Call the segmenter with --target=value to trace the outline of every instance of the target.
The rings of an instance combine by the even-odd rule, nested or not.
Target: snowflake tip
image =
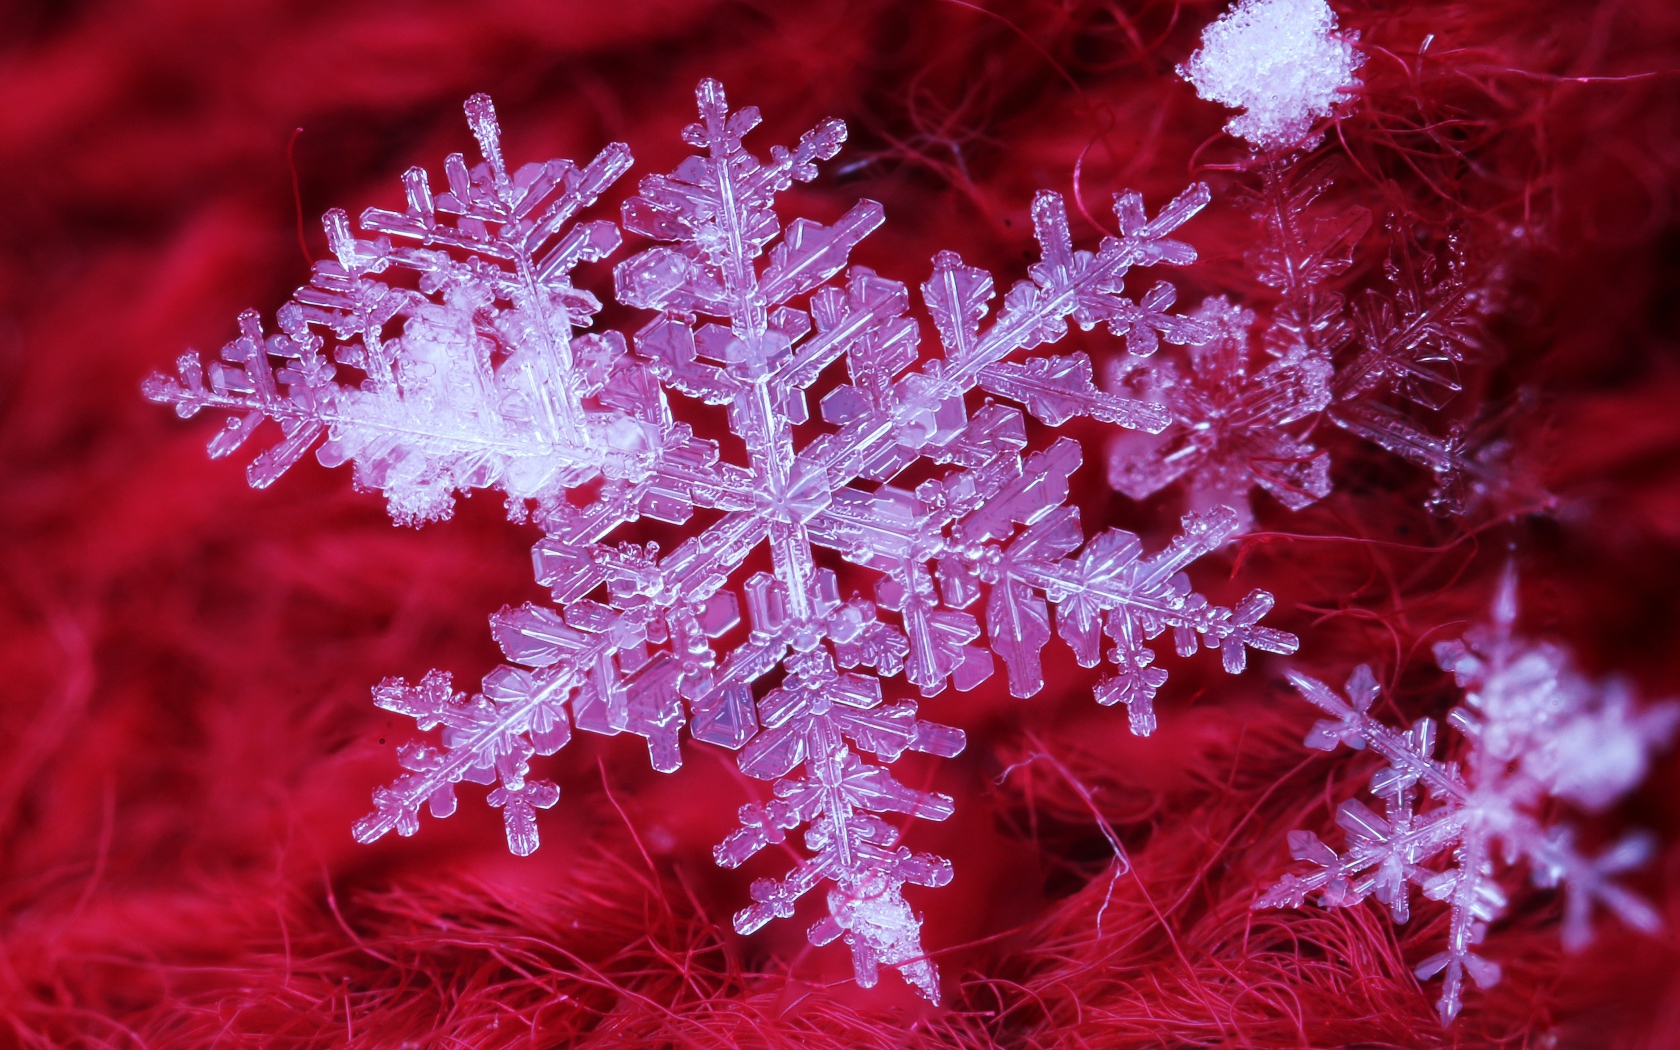
[[[491,171],[496,182],[500,184],[507,182],[507,171],[500,144],[500,130],[493,102],[489,95],[481,93],[468,97],[464,105],[470,128]]]

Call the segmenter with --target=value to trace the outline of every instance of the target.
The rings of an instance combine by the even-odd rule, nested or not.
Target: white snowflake
[[[1680,718],[1680,704],[1668,702],[1639,709],[1625,683],[1595,683],[1577,672],[1565,650],[1515,636],[1516,597],[1515,572],[1506,572],[1489,625],[1474,628],[1461,640],[1436,644],[1436,659],[1466,693],[1446,721],[1466,738],[1460,762],[1434,758],[1437,724],[1425,717],[1406,730],[1393,729],[1369,715],[1380,690],[1369,666],[1359,665],[1348,680],[1345,699],[1317,679],[1291,672],[1290,680],[1304,697],[1331,717],[1315,723],[1304,742],[1329,752],[1339,744],[1372,750],[1389,762],[1371,778],[1371,789],[1386,805],[1382,816],[1355,798],[1342,803],[1336,816],[1348,842],[1341,854],[1308,831],[1290,833],[1291,854],[1317,870],[1284,878],[1257,901],[1256,907],[1301,907],[1312,893],[1324,907],[1352,907],[1373,894],[1400,923],[1408,920],[1413,886],[1451,908],[1447,947],[1416,967],[1419,979],[1445,974],[1438,1009],[1445,1024],[1461,1011],[1464,975],[1485,989],[1499,980],[1500,966],[1472,951],[1508,904],[1498,869],[1524,861],[1538,887],[1563,887],[1567,895],[1562,934],[1567,948],[1589,941],[1592,905],[1600,902],[1635,928],[1650,931],[1661,926],[1655,910],[1610,878],[1643,862],[1650,854],[1650,840],[1636,834],[1592,858],[1575,849],[1573,826],[1553,816],[1553,798],[1590,813],[1610,806],[1643,779],[1654,751],[1668,742]]]
[[[828,915],[809,931],[814,943],[846,940],[862,985],[886,964],[934,1000],[939,988],[903,885],[940,886],[952,877],[946,860],[908,851],[885,813],[943,820],[953,800],[899,784],[885,765],[909,749],[949,757],[964,747],[962,731],[919,720],[913,701],[884,699],[883,680],[901,674],[925,696],[979,685],[1001,655],[1015,696],[1041,688],[1040,652],[1056,629],[1084,666],[1114,665],[1096,689],[1100,703],[1125,703],[1138,733],[1153,728],[1152,699],[1166,678],[1147,642],[1170,628],[1179,654],[1216,645],[1229,672],[1242,670],[1247,648],[1292,653],[1295,637],[1257,624],[1273,602],[1260,591],[1225,609],[1192,592],[1182,569],[1228,537],[1238,520],[1224,507],[1186,517],[1182,536],[1150,557],[1133,534],[1110,530],[1085,543],[1076,510],[1062,506],[1081,450],[1065,437],[1030,455],[1023,413],[978,393],[1014,401],[1051,426],[1077,415],[1155,431],[1168,423],[1163,408],[1097,390],[1085,355],[1009,357],[1059,341],[1070,321],[1142,339],[1183,330],[1184,320],[1121,294],[1129,268],[1194,259],[1170,234],[1208,200],[1197,185],[1150,220],[1135,193],[1115,199],[1121,235],[1075,251],[1060,197],[1042,192],[1031,209],[1043,256],[987,324],[992,277],[942,252],[920,294],[943,352],[924,361],[908,288],[846,261],[852,248],[883,221],[881,205],[863,200],[832,225],[778,219],[773,199],[841,148],[845,125],[829,120],[763,161],[741,147],[757,110],[729,111],[720,85],[704,81],[686,141],[700,151],[667,176],[648,176],[622,210],[626,228],[656,243],[616,264],[618,299],[657,314],[627,342],[615,332],[579,335],[600,305],[569,282],[575,264],[605,257],[619,241],[612,223],[568,224],[629,165],[628,150],[614,145],[584,169],[559,160],[506,173],[489,100],[476,96],[466,107],[486,160],[470,169],[458,154],[445,163],[450,191],[434,198],[422,170],[408,172],[406,212],[367,211],[358,239],[339,212],[327,217],[335,254],[279,313],[280,334],[264,338],[252,314],[207,373],[189,354],[177,379],[152,378],[146,393],[188,415],[206,408],[232,413],[210,451],[227,455],[266,417],[280,422],[284,437],[252,466],[252,483],[267,484],[320,438],[323,463],[354,460],[358,484],[383,490],[400,521],[443,517],[457,491],[491,486],[543,528],[534,563],[560,611],[529,605],[491,617],[507,661],[469,698],[442,673],[382,683],[375,703],[442,731],[442,747],[411,743],[398,753],[406,774],[375,794],[375,810],[355,826],[360,841],[417,831],[421,807],[449,816],[460,780],[490,785],[515,854],[537,848],[536,811],[556,804],[558,787],[530,777],[529,760],[564,747],[573,729],[644,736],[656,769],[677,769],[684,725],[695,739],[741,750],[740,768],[773,784],[773,801],[748,805],[716,859],[733,868],[801,826],[808,855],[784,880],[760,879],[734,924],[744,933],[792,913],[800,896],[828,881]],[[746,462],[728,462],[674,413],[666,391],[725,409]],[[699,509],[707,522],[670,551],[606,538],[639,516],[683,524]],[[836,570],[847,563],[876,571],[873,597],[843,594]],[[418,291],[380,280],[392,267],[418,271]],[[821,382],[820,428],[807,418],[807,391]],[[913,487],[892,483],[918,462],[926,479]],[[749,558],[767,547],[771,571],[750,572]],[[340,383],[334,362],[364,376]]]
[[[1228,121],[1226,130],[1266,150],[1308,145],[1314,119],[1330,116],[1360,83],[1357,73],[1365,58],[1352,47],[1358,33],[1338,34],[1336,15],[1324,0],[1241,0],[1203,31],[1202,45],[1177,72],[1194,85],[1202,98],[1245,111]]]

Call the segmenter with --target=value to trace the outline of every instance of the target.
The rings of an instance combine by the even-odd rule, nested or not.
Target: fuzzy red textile
[[[1630,802],[1589,827],[1606,841],[1624,825],[1656,829],[1665,849],[1633,882],[1667,914],[1670,933],[1651,939],[1602,920],[1595,945],[1573,957],[1558,949],[1556,895],[1522,885],[1485,947],[1507,976],[1444,1029],[1410,968],[1440,941],[1443,913],[1428,907],[1402,928],[1376,908],[1251,912],[1255,893],[1287,870],[1286,830],[1320,826],[1372,769],[1368,759],[1301,748],[1313,712],[1281,686],[1278,660],[1236,679],[1175,659],[1157,735],[1140,740],[1090,698],[1091,675],[1063,667],[1034,701],[1011,701],[998,683],[925,702],[924,713],[970,734],[960,759],[900,768],[959,801],[953,820],[916,827],[914,845],[952,858],[951,887],[914,897],[945,975],[946,1006],[927,1007],[890,974],[869,992],[848,982],[844,952],[810,951],[796,922],[743,939],[728,929],[746,883],[713,867],[709,850],[762,787],[701,747],[676,778],[651,773],[632,739],[581,739],[542,769],[564,788],[533,858],[508,857],[496,816],[479,810],[364,848],[348,832],[413,730],[372,707],[367,690],[384,676],[442,667],[470,682],[496,663],[484,616],[504,603],[539,598],[526,555],[533,535],[484,498],[425,530],[393,529],[376,495],[352,493],[346,473],[304,465],[263,493],[201,449],[206,430],[140,400],[139,381],[187,347],[218,347],[243,308],[273,309],[325,249],[316,214],[396,203],[400,170],[470,146],[459,103],[476,90],[496,97],[510,160],[589,156],[610,139],[632,143],[639,173],[673,165],[696,80],[716,76],[782,139],[831,114],[853,127],[836,169],[798,192],[806,211],[836,214],[859,195],[883,201],[890,221],[855,260],[914,282],[939,248],[1014,277],[1029,244],[1026,210],[1036,187],[1078,193],[1094,218],[1111,192],[1134,186],[1155,206],[1195,177],[1213,182],[1217,205],[1184,231],[1204,260],[1178,276],[1186,302],[1212,292],[1263,293],[1241,270],[1251,223],[1232,198],[1241,146],[1218,130],[1227,115],[1172,74],[1221,5],[1168,0],[390,1],[21,0],[5,15],[0,65],[0,1045],[28,1047],[598,1047],[1661,1046],[1680,1042],[1680,763],[1669,757]],[[1680,224],[1680,9],[1669,0],[1480,0],[1337,5],[1367,52],[1364,94],[1319,150],[1343,165],[1337,199],[1461,236],[1507,289],[1469,399],[1535,390],[1534,407],[1515,420],[1512,489],[1461,521],[1429,517],[1422,472],[1327,427],[1337,491],[1299,514],[1265,502],[1257,531],[1202,567],[1196,583],[1219,601],[1260,585],[1280,598],[1272,623],[1303,638],[1293,665],[1333,681],[1368,660],[1391,689],[1391,721],[1441,714],[1454,700],[1427,647],[1483,613],[1509,547],[1523,570],[1524,628],[1569,642],[1593,672],[1624,671],[1650,696],[1680,694]],[[1085,519],[1167,536],[1178,512],[1172,495],[1134,506],[1102,487],[1099,432],[1090,428],[1079,499]],[[1347,278],[1351,290],[1375,279],[1376,231]],[[1133,862],[1119,873],[1109,834]]]

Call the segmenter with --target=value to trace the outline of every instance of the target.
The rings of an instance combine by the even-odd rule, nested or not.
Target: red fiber
[[[495,96],[510,160],[590,156],[611,139],[632,143],[639,173],[673,167],[697,80],[712,75],[766,115],[765,144],[833,114],[851,125],[848,147],[820,179],[790,195],[797,211],[827,220],[862,195],[884,202],[889,222],[856,261],[911,284],[943,248],[1012,281],[1029,258],[1032,192],[1077,189],[1077,235],[1093,241],[1111,193],[1135,187],[1154,210],[1194,178],[1211,182],[1216,203],[1182,231],[1203,260],[1175,277],[1184,306],[1217,292],[1271,304],[1242,262],[1255,226],[1239,202],[1247,149],[1219,130],[1227,115],[1173,75],[1223,4],[1167,0],[343,1],[17,0],[0,40],[0,1047],[315,1047],[1624,1047],[1680,1045],[1680,773],[1671,755],[1627,805],[1587,825],[1593,839],[1651,827],[1664,848],[1631,882],[1667,915],[1670,932],[1650,938],[1601,919],[1596,944],[1574,957],[1558,948],[1559,898],[1511,879],[1512,905],[1483,946],[1506,974],[1445,1030],[1411,968],[1441,942],[1446,911],[1427,902],[1400,928],[1380,908],[1252,912],[1254,895],[1288,869],[1287,830],[1322,827],[1372,770],[1366,755],[1309,753],[1300,738],[1314,716],[1268,659],[1238,678],[1175,657],[1156,735],[1142,740],[1089,698],[1093,677],[1060,661],[1036,700],[1010,700],[999,683],[925,702],[924,715],[968,731],[959,759],[903,763],[905,781],[958,799],[950,822],[918,822],[908,845],[952,858],[953,885],[912,895],[945,976],[946,1006],[927,1007],[888,972],[874,991],[853,986],[844,950],[809,948],[803,918],[743,939],[728,927],[756,872],[721,873],[709,857],[741,804],[765,794],[721,752],[690,746],[677,776],[651,773],[637,740],[580,739],[540,769],[563,787],[533,858],[509,857],[496,814],[471,804],[412,839],[357,846],[348,832],[413,730],[371,706],[371,685],[438,666],[471,683],[496,664],[485,617],[505,603],[543,597],[529,577],[530,531],[483,497],[423,531],[392,528],[379,500],[311,462],[257,493],[236,464],[205,459],[206,430],[141,400],[139,381],[189,347],[218,348],[243,308],[271,311],[303,279],[320,212],[400,203],[399,173],[472,146],[459,105],[473,91]],[[1303,638],[1292,666],[1332,681],[1371,661],[1392,722],[1445,713],[1454,696],[1428,649],[1483,614],[1509,550],[1522,568],[1523,628],[1567,642],[1592,672],[1628,674],[1646,696],[1680,695],[1680,9],[1670,0],[1405,0],[1335,4],[1367,55],[1362,93],[1317,149],[1340,173],[1323,209],[1365,208],[1373,219],[1338,293],[1375,287],[1392,228],[1439,246],[1450,232],[1501,298],[1458,402],[1419,419],[1433,429],[1509,406],[1510,484],[1461,520],[1428,515],[1425,472],[1325,424],[1316,437],[1334,456],[1335,494],[1298,514],[1261,499],[1256,531],[1198,570],[1197,585],[1221,602],[1262,586],[1280,599],[1268,622]],[[1123,525],[1158,545],[1176,523],[1177,496],[1132,505],[1103,487],[1101,429],[1069,428],[1087,447],[1076,494],[1086,526]],[[1072,344],[1105,359],[1118,342],[1098,331]]]

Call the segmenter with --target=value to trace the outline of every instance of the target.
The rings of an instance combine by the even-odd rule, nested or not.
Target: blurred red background
[[[579,739],[543,770],[563,787],[534,858],[508,857],[498,818],[469,795],[462,813],[407,840],[355,846],[347,830],[414,731],[370,705],[373,683],[439,666],[472,683],[497,662],[484,617],[502,604],[543,598],[528,572],[532,534],[482,497],[439,526],[393,529],[377,497],[308,462],[262,493],[202,452],[211,427],[142,402],[138,383],[189,346],[213,352],[248,306],[270,314],[326,249],[316,215],[400,202],[399,172],[472,147],[459,102],[479,90],[497,99],[509,161],[590,156],[611,139],[631,143],[640,173],[670,169],[702,75],[766,112],[760,151],[832,114],[852,126],[849,147],[818,181],[788,196],[789,213],[830,219],[861,195],[884,202],[889,223],[854,260],[913,283],[943,247],[1012,281],[1031,257],[1026,209],[1035,188],[1078,191],[1096,216],[1110,193],[1133,186],[1155,207],[1195,177],[1213,182],[1217,204],[1185,230],[1204,262],[1180,275],[1181,302],[1246,287],[1224,115],[1171,74],[1222,5],[1141,0],[956,0],[327,3],[45,0],[4,10],[0,57],[0,1045],[61,1046],[1657,1046],[1680,1030],[1680,941],[1615,928],[1579,957],[1558,951],[1555,896],[1521,888],[1487,946],[1508,976],[1444,1030],[1409,970],[1444,934],[1432,905],[1401,929],[1375,908],[1251,914],[1253,894],[1287,868],[1286,829],[1322,826],[1371,766],[1298,746],[1311,716],[1266,661],[1234,680],[1203,659],[1173,663],[1158,735],[1140,741],[1088,697],[1092,675],[1058,667],[1041,697],[1013,702],[999,684],[926,702],[927,717],[966,728],[971,746],[957,761],[906,763],[908,781],[956,796],[957,817],[914,829],[911,845],[952,858],[957,881],[914,897],[945,975],[946,1007],[926,1007],[890,973],[873,992],[852,987],[843,949],[809,950],[800,920],[743,940],[727,929],[748,880],[710,863],[738,804],[764,795],[719,752],[692,746],[678,776],[650,774],[638,739]],[[1509,546],[1524,571],[1524,626],[1571,643],[1591,670],[1628,673],[1649,696],[1680,693],[1675,589],[1680,582],[1680,239],[1674,212],[1680,149],[1680,14],[1669,1],[1345,4],[1341,19],[1368,47],[1367,93],[1322,149],[1347,158],[1339,199],[1466,234],[1510,289],[1471,397],[1534,389],[1538,406],[1517,424],[1519,487],[1554,501],[1504,501],[1460,522],[1427,517],[1420,471],[1331,433],[1337,494],[1300,515],[1262,505],[1259,534],[1198,568],[1197,584],[1219,600],[1264,586],[1281,600],[1272,621],[1303,636],[1298,666],[1335,681],[1366,660],[1394,690],[1396,718],[1443,713],[1453,695],[1426,648],[1484,610]],[[1664,834],[1662,858],[1633,881],[1680,927],[1680,778],[1671,759],[1591,837],[1638,824]],[[1162,543],[1178,513],[1170,496],[1134,507],[1102,488],[1100,433],[1088,429],[1080,500],[1087,527],[1117,523]],[[1135,873],[1116,878],[1093,805],[1126,844]],[[1095,334],[1078,344],[1100,357],[1116,347]]]

